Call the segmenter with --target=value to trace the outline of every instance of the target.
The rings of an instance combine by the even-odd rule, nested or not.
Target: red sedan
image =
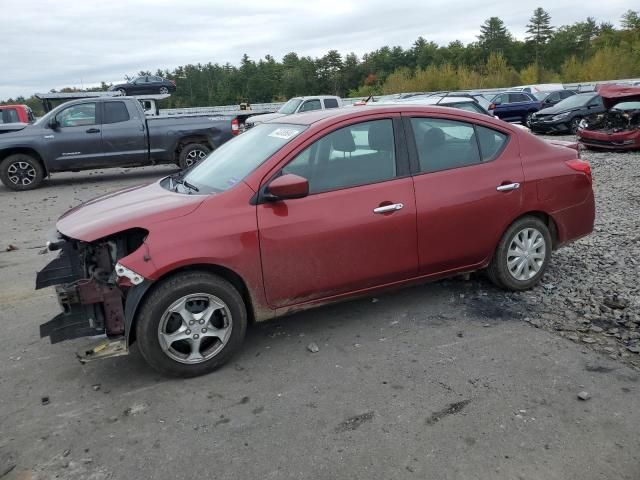
[[[588,148],[595,149],[620,150],[640,150],[640,87],[634,86],[611,84],[598,85],[597,92],[602,97],[604,105],[607,109],[605,113],[588,116],[581,123],[577,133],[577,137],[581,144]]]
[[[580,159],[576,148],[546,143],[521,129],[487,116],[446,107],[393,106],[301,113],[259,125],[217,149],[188,172],[98,198],[65,213],[57,223],[58,236],[48,246],[62,253],[37,275],[37,289],[56,284],[63,313],[41,326],[41,335],[56,341],[105,333],[110,343],[95,350],[125,352],[134,340],[148,363],[162,373],[185,376],[207,373],[225,362],[242,343],[248,321],[260,321],[330,302],[409,284],[481,269],[500,287],[517,291],[530,288],[540,281],[554,250],[593,231],[594,203],[590,166]]]

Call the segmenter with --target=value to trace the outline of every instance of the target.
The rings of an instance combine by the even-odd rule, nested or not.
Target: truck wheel
[[[28,154],[18,153],[6,157],[0,164],[0,179],[4,185],[10,189],[18,191],[29,190],[39,187],[44,177],[44,169],[40,161]]]
[[[246,307],[239,292],[227,281],[218,276],[203,272],[184,272],[169,278],[158,285],[144,302],[139,312],[136,328],[136,336],[142,356],[155,369],[162,374],[183,377],[192,377],[209,373],[224,364],[239,348],[245,336],[247,323]]]
[[[547,225],[536,217],[526,216],[514,222],[506,231],[500,241],[487,271],[489,277],[493,283],[502,288],[516,291],[530,289],[539,282],[550,261],[552,246],[551,238]]]
[[[179,156],[179,160],[178,164],[181,169],[186,169],[191,167],[203,159],[207,157],[211,150],[208,146],[203,144],[197,143],[191,143],[184,146],[181,150]]]

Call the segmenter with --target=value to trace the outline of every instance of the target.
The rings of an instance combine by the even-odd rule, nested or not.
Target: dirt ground
[[[555,256],[549,278],[526,297],[505,296],[480,278],[449,280],[319,309],[250,327],[242,352],[218,372],[201,378],[185,380],[162,378],[148,368],[135,348],[129,356],[80,365],[73,353],[88,343],[81,339],[53,345],[39,338],[38,326],[59,311],[52,289],[34,291],[35,273],[53,257],[42,253],[45,236],[62,212],[82,201],[117,188],[153,180],[172,171],[165,167],[56,175],[44,188],[18,194],[0,187],[0,322],[4,352],[0,356],[0,479],[238,479],[412,479],[640,479],[640,374],[628,355],[596,349],[610,339],[624,351],[623,339],[614,336],[589,344],[546,325],[543,315],[556,310],[558,319],[581,314],[553,291],[563,288],[556,277],[567,278],[578,266],[568,268],[582,248],[603,249],[603,244],[586,239]],[[609,154],[594,164],[597,202],[606,205],[618,186],[605,165],[607,157],[623,166],[639,157],[626,154]],[[630,264],[596,281],[618,285],[619,275],[637,278],[638,264]],[[620,208],[617,214],[630,229],[637,224],[638,209]],[[544,312],[533,307],[530,298],[547,299]],[[320,346],[316,354],[306,349],[310,341]],[[582,391],[589,393],[588,401],[577,398]],[[606,182],[597,183],[599,168]]]

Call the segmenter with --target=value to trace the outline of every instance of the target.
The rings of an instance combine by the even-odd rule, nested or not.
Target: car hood
[[[0,132],[2,133],[9,132],[13,132],[22,130],[28,126],[30,124],[18,122],[14,122],[16,123],[12,123],[0,124]]]
[[[629,86],[610,84],[605,84],[603,85],[599,85],[596,90],[603,99],[604,105],[608,110],[618,103],[625,101],[633,101],[640,100],[640,86]]]
[[[203,195],[191,195],[172,192],[163,188],[159,181],[155,183],[127,188],[98,197],[73,208],[62,215],[57,222],[57,229],[62,235],[79,240],[89,242],[132,228],[142,228],[149,229],[150,225],[186,215],[195,210],[207,197]]]
[[[268,114],[264,114],[258,115],[251,117],[246,121],[249,123],[254,123],[256,124],[265,122],[286,116],[285,114],[277,113],[272,113]]]
[[[576,107],[568,108],[560,106],[559,108],[557,103],[556,105],[539,110],[537,113],[538,116],[551,115],[556,115],[561,113],[577,111],[584,109],[586,107],[579,107],[581,106]]]

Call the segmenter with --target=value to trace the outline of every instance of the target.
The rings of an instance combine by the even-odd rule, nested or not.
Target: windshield
[[[555,109],[568,109],[580,107],[585,106],[589,102],[597,96],[593,94],[578,94],[569,97],[561,101],[555,105]]]
[[[632,101],[630,102],[629,101],[625,102],[619,103],[613,107],[614,109],[619,110],[635,110],[640,109],[640,102],[636,101]]]
[[[550,95],[550,92],[536,92],[532,94],[536,97],[537,100],[543,101],[546,97]]]
[[[266,123],[258,125],[216,149],[204,160],[198,164],[185,175],[184,180],[195,186],[204,193],[218,193],[229,189],[238,183],[280,149],[308,127],[303,125],[281,124]]]
[[[302,101],[302,99],[296,98],[292,98],[281,107],[278,111],[278,113],[285,114],[290,114],[294,113]]]

